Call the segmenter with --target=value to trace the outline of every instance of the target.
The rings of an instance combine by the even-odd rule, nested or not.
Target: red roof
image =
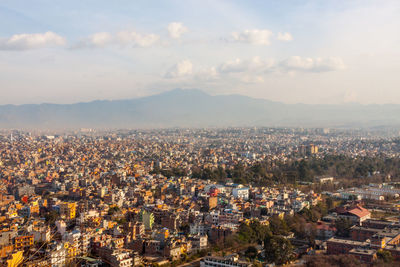
[[[350,206],[338,207],[336,208],[336,212],[339,214],[344,214],[349,213],[360,218],[370,214],[370,212],[369,211],[358,204]]]
[[[352,214],[360,218],[364,217],[370,214],[370,212],[366,209],[358,205],[355,206],[347,210],[347,212]]]
[[[318,223],[316,227],[316,229],[321,230],[330,231],[328,230],[332,231],[336,231],[336,228],[330,225],[321,223]]]

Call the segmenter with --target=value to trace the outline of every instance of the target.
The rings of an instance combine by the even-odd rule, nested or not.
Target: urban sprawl
[[[84,267],[113,266],[277,266],[400,266],[400,135],[397,129],[370,130],[276,128],[228,128],[224,129],[177,129],[100,131],[92,129],[82,129],[78,131],[51,132],[4,130],[0,134],[0,266],[80,266]]]

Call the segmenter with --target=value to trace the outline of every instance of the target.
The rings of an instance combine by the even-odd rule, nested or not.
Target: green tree
[[[279,216],[275,215],[269,219],[269,224],[271,232],[275,235],[287,235],[289,231],[289,229],[285,221],[279,218]]]
[[[392,254],[388,251],[386,251],[381,249],[377,251],[377,255],[378,259],[379,259],[385,263],[391,263],[393,262],[393,258]]]
[[[331,197],[327,197],[325,203],[326,201],[326,204],[328,211],[334,208],[334,202],[332,198]]]
[[[253,246],[249,246],[245,252],[245,257],[252,259],[255,259],[257,257],[258,253],[258,252],[257,248]]]
[[[293,247],[289,240],[281,236],[269,236],[271,237],[267,237],[264,243],[264,247],[265,251],[266,259],[268,262],[272,262],[279,265],[284,264],[292,260],[293,256]]]
[[[252,220],[249,224],[243,223],[240,225],[238,233],[238,237],[240,242],[245,243],[262,243],[262,242],[265,238],[271,234],[269,227],[265,225],[263,225],[257,220]]]
[[[367,266],[362,264],[361,264],[359,260],[353,256],[351,255],[326,255],[316,254],[318,255],[308,256],[304,258],[305,262],[305,267],[362,267]]]
[[[352,225],[351,221],[347,218],[341,218],[335,221],[335,226],[337,230],[336,234],[341,237],[349,237],[350,233],[350,229]]]
[[[51,210],[51,211],[45,214],[45,219],[48,224],[54,224],[57,219],[59,218],[59,214],[55,210]]]

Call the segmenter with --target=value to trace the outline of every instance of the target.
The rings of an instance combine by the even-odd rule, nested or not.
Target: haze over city
[[[400,1],[176,1],[120,1],[116,3],[108,1],[12,1],[2,0],[0,4],[0,104],[59,103],[73,103],[104,99],[129,99],[157,94],[176,88],[196,88],[212,95],[237,94],[287,103],[326,104],[339,104],[353,102],[368,104],[400,103],[399,49]]]
[[[0,0],[0,267],[198,267],[385,267],[400,266],[400,89],[400,30],[400,0],[251,0],[123,0],[117,1],[95,0]]]

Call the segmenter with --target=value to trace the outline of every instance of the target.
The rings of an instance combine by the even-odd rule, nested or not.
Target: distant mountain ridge
[[[358,104],[328,105],[287,104],[262,99],[258,99],[240,95],[222,95],[212,96],[200,90],[194,89],[176,89],[163,93],[146,97],[124,100],[99,100],[85,103],[67,104],[46,104],[4,105],[0,106],[0,128],[35,129],[63,129],[86,128],[102,128],[106,129],[119,128],[150,128],[173,127],[225,127],[248,126],[295,127],[359,127],[400,126],[400,105],[362,105]]]

